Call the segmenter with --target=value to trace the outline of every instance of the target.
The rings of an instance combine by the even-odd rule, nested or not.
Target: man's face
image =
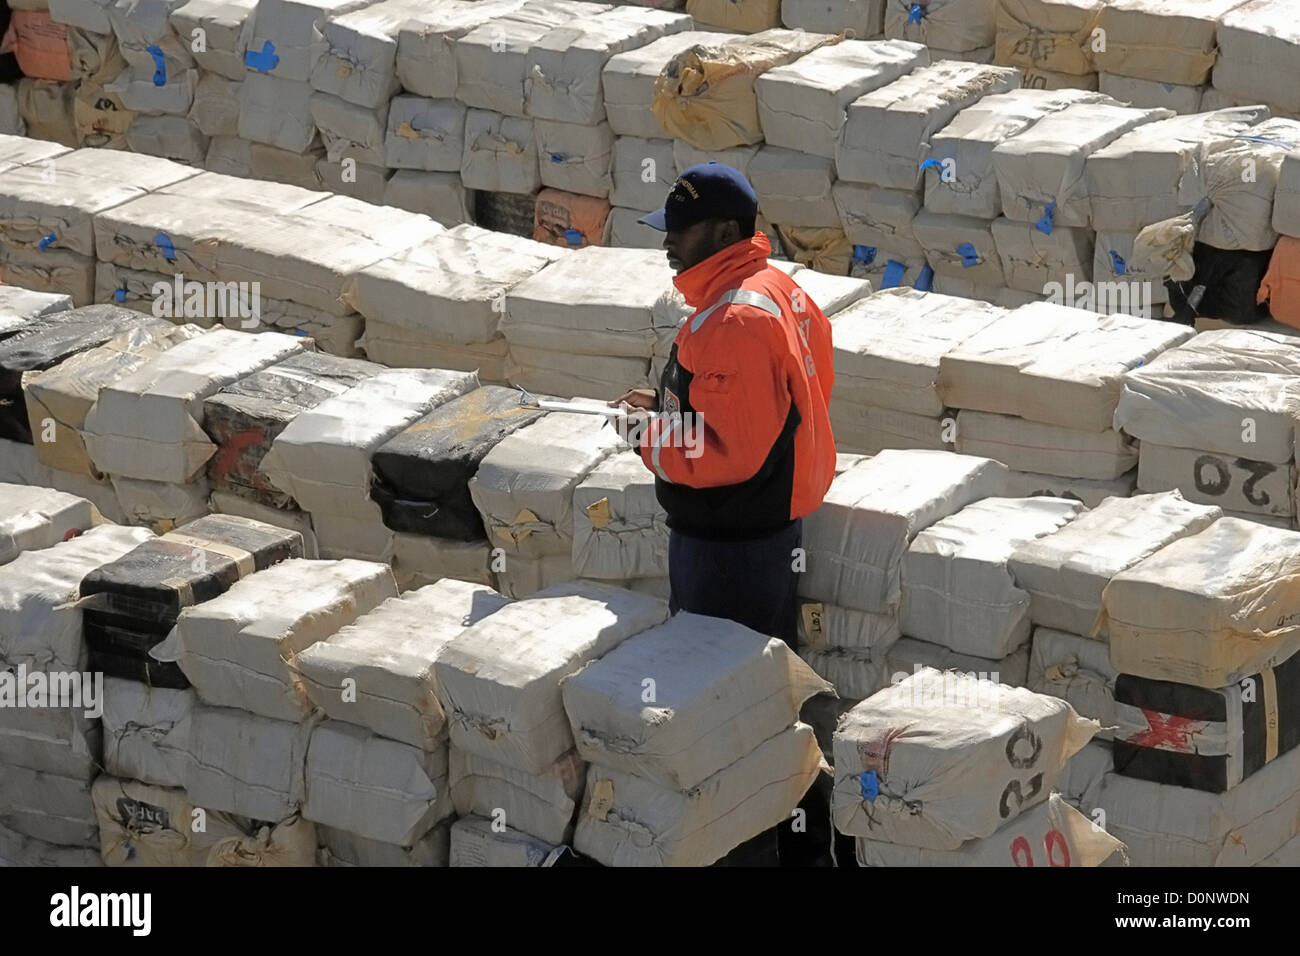
[[[667,253],[669,265],[679,274],[703,261],[727,245],[726,236],[729,232],[730,223],[717,220],[704,220],[683,229],[666,232],[663,247]]]

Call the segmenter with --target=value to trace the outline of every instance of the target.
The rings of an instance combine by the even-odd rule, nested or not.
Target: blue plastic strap
[[[931,291],[934,273],[932,268],[927,262],[922,268],[913,287],[915,290],[926,292]]]
[[[1121,276],[1126,274],[1126,264],[1124,259],[1114,250],[1109,250],[1109,255],[1112,263],[1112,267],[1115,274]]]
[[[875,771],[865,771],[860,776],[860,791],[863,799],[873,803],[879,794],[879,782]]]
[[[165,233],[159,232],[154,238],[154,242],[161,250],[164,256],[169,262],[176,259],[173,243]]]
[[[146,48],[146,51],[152,56],[155,67],[155,71],[153,77],[153,85],[160,87],[166,84],[166,67],[165,56],[162,50],[158,46],[154,45]]]
[[[853,252],[853,259],[855,263],[866,266],[871,264],[875,260],[877,253],[876,247],[861,245],[855,245]]]
[[[280,58],[275,53],[275,48],[272,42],[268,40],[264,42],[261,52],[250,50],[245,53],[245,64],[252,69],[264,73],[271,71],[278,63]]]
[[[890,259],[886,267],[881,285],[881,289],[900,287],[905,271],[905,264]]]
[[[563,154],[553,153],[549,153],[551,163],[559,164],[563,162],[564,158]]]
[[[47,250],[50,245],[57,239],[57,234],[53,232],[39,240],[38,248],[43,251]]]
[[[941,168],[942,164],[939,160],[932,158],[928,158],[921,163],[920,168],[921,171],[931,168]]]
[[[118,288],[114,293],[114,297],[115,301],[119,302],[124,302],[126,298],[126,293],[125,289]]]
[[[971,242],[966,242],[957,247],[956,251],[962,258],[962,264],[963,268],[968,268],[979,265],[981,260],[977,251]]]
[[[1054,211],[1056,207],[1056,202],[1054,201],[1047,205],[1044,215],[1037,223],[1035,228],[1039,231],[1050,236],[1053,230]]]
[[[571,245],[580,245],[583,240],[583,236],[579,230],[572,228],[566,228],[563,234],[566,241]]]
[[[924,14],[924,10],[920,3],[916,3],[911,5],[909,12],[908,24],[920,24]]]

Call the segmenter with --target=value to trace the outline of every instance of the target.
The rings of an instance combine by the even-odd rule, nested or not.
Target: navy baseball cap
[[[756,217],[759,204],[754,189],[742,173],[731,167],[712,161],[693,166],[682,172],[671,188],[664,207],[637,220],[659,231],[677,231],[708,219],[747,221]]]

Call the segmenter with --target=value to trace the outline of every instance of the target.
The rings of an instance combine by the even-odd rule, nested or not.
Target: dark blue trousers
[[[733,620],[765,635],[781,638],[795,649],[798,629],[796,551],[802,544],[802,522],[801,518],[782,531],[764,538],[740,541],[718,541],[696,538],[672,531],[669,540],[670,611],[683,611]]]

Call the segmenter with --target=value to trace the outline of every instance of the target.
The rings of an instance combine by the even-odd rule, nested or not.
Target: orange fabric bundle
[[[546,187],[538,193],[535,206],[533,238],[538,241],[574,248],[604,244],[606,225],[611,206],[607,200]]]
[[[1275,320],[1289,326],[1300,328],[1300,238],[1282,235],[1274,249],[1268,269],[1261,283],[1256,301],[1262,303],[1268,300],[1270,313]]]
[[[13,10],[9,30],[6,34],[0,52],[13,52],[24,75],[34,78],[64,82],[73,80],[73,60],[68,38],[68,26],[54,22],[47,11],[29,10]]]

